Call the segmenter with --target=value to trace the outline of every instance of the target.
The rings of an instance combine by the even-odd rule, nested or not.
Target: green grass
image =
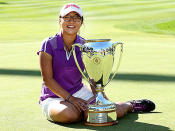
[[[52,1],[46,0],[12,0],[1,0],[0,3],[0,94],[0,130],[4,131],[37,130],[66,130],[93,130],[146,131],[166,131],[175,130],[175,115],[174,117],[175,109],[174,97],[175,87],[175,72],[174,68],[175,64],[175,16],[175,4],[174,0],[122,0],[115,1],[111,0],[91,0],[87,1],[81,0],[75,1],[84,9],[85,21],[80,33],[83,37],[91,39],[98,38],[110,38],[114,41],[119,41],[124,42],[124,54],[118,74],[114,79],[105,89],[107,96],[113,101],[125,101],[135,99],[147,98],[156,102],[156,109],[154,113],[140,114],[130,114],[119,120],[119,124],[115,126],[105,127],[89,127],[85,126],[81,123],[71,124],[56,124],[48,122],[42,115],[41,110],[38,104],[42,80],[39,71],[39,62],[36,53],[39,49],[41,45],[41,41],[46,37],[51,36],[59,31],[59,25],[57,21],[60,7],[68,1],[61,0],[59,1],[53,0]]]
[[[164,30],[171,31],[175,31],[175,20],[173,20],[171,21],[158,24],[157,25],[158,28]]]

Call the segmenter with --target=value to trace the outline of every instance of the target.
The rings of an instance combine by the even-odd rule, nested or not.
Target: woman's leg
[[[119,103],[116,103],[117,108],[116,113],[117,111],[117,117],[120,118],[124,116],[126,114],[128,113],[126,112],[131,112],[133,107],[131,103],[127,103],[126,101],[126,103],[122,102],[117,102]]]
[[[49,106],[49,110],[50,118],[55,122],[67,123],[76,122],[80,121],[82,119],[81,115],[82,117],[82,113],[77,110],[71,103],[65,101],[61,101],[60,103],[51,105]]]
[[[50,118],[55,122],[67,123],[76,122],[83,120],[83,112],[79,112],[72,104],[65,101],[61,101],[60,103],[56,104],[53,103],[53,104],[54,105],[50,104],[49,109]],[[120,102],[116,103],[117,108],[116,113],[117,113],[117,117],[120,118],[124,116],[128,112],[149,112],[154,110],[155,109],[155,105],[152,101],[143,99],[145,100],[135,100],[127,102]],[[88,117],[87,116],[87,112],[84,112],[84,118]]]
[[[82,112],[80,112],[76,109],[77,108],[70,103],[63,100],[65,99],[59,98],[47,98],[47,99],[43,101],[41,105],[42,107],[43,113],[46,117],[47,119],[55,122],[68,123],[73,122],[77,122],[83,120],[83,116],[85,115],[86,117],[86,113]],[[90,88],[86,86],[83,86],[79,91],[72,95],[75,97],[77,97],[85,100],[90,102],[92,100],[93,94]]]
[[[140,99],[142,100],[134,100],[123,103],[125,102],[122,102],[116,103],[117,107],[117,112],[116,110],[118,118],[120,118],[124,116],[127,112],[150,112],[154,110],[155,109],[155,105],[154,102],[153,102],[150,100],[144,99]]]

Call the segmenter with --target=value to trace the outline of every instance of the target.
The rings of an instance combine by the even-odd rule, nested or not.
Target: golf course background
[[[70,1],[60,0],[29,0],[0,0],[0,131],[36,131],[40,131],[58,130],[62,131],[81,130],[91,130],[146,131],[175,131],[175,72],[175,0],[85,0]],[[104,89],[111,101],[125,101],[135,99],[140,99],[145,98],[153,100],[156,104],[156,110],[152,113],[137,114],[131,113],[123,118],[119,119],[119,124],[114,126],[104,127],[91,127],[85,126],[81,123],[69,124],[57,124],[51,123],[44,118],[38,103],[42,80],[39,70],[39,62],[36,53],[40,48],[42,40],[59,32],[59,28],[58,17],[60,9],[64,4],[74,2],[78,4],[83,8],[85,20],[80,32],[80,35],[87,39],[92,39],[109,38],[113,41],[119,41],[124,43],[124,52],[121,64],[118,72],[113,81]]]

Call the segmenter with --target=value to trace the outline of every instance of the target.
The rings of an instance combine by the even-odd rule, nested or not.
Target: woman
[[[84,39],[77,34],[81,27],[83,23],[83,13],[81,8],[77,4],[71,4],[64,5],[60,12],[59,23],[61,27],[60,33],[43,41],[41,49],[39,54],[40,56],[40,67],[43,79],[42,91],[41,92],[40,102],[43,112],[47,119],[51,121],[65,123],[76,122],[80,121],[84,119],[84,113],[87,109],[87,105],[94,97],[94,92],[93,88],[83,85],[82,80],[82,76],[77,68],[72,55],[72,45],[75,43],[79,43],[84,44]],[[155,106],[154,103],[148,100],[136,100],[138,101],[133,101],[122,103],[116,103],[117,107],[117,113],[118,117],[121,117],[128,112],[148,112],[154,110]],[[81,58],[81,53],[79,49],[76,49],[77,58],[81,68],[84,69],[83,64]]]

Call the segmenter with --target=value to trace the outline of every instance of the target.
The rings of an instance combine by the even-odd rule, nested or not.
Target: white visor
[[[63,17],[69,13],[71,12],[75,12],[78,13],[82,18],[83,14],[82,9],[80,8],[81,7],[73,3],[68,3],[70,4],[65,4],[67,5],[63,6],[60,12],[60,16]]]

